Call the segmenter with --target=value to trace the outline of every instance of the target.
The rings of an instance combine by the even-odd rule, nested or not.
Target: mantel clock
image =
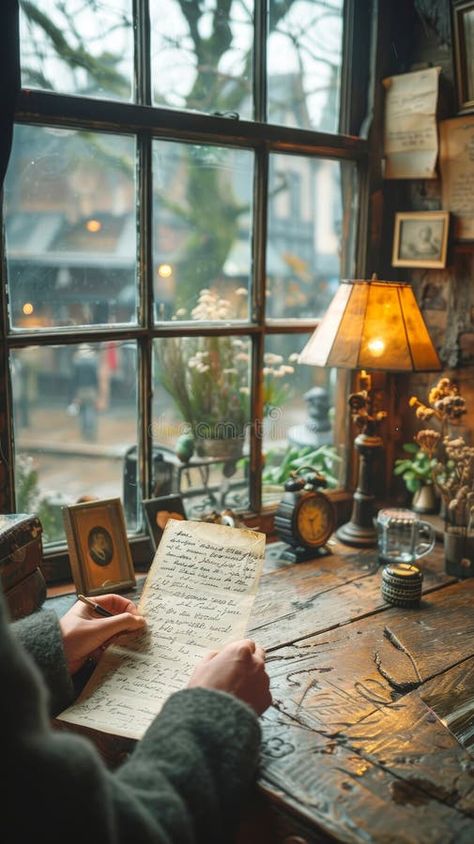
[[[327,541],[335,529],[336,523],[335,510],[333,504],[321,488],[326,487],[327,483],[325,477],[310,467],[301,467],[289,477],[285,484],[285,490],[276,512],[274,522],[276,532],[279,538],[289,546],[281,555],[283,559],[299,562],[330,552],[326,546]]]

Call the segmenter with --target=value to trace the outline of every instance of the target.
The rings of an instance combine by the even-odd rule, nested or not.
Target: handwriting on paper
[[[204,523],[171,519],[167,524],[145,583],[139,609],[147,619],[147,629],[138,634],[121,636],[106,652],[77,702],[58,716],[60,720],[131,738],[141,737],[170,694],[184,687],[196,664],[210,649],[217,650],[228,642],[244,636],[262,570],[265,546],[265,535],[254,531]]]
[[[383,80],[385,91],[385,114],[384,137],[385,178],[435,178],[438,152],[438,140],[436,122],[436,114],[440,66],[390,77]]]

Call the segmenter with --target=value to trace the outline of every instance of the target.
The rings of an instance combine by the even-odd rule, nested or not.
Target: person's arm
[[[48,688],[50,696],[49,703],[50,714],[54,716],[70,704],[75,694],[72,676],[76,674],[90,656],[99,657],[103,648],[117,635],[124,632],[141,629],[145,624],[144,618],[139,614],[135,605],[121,595],[111,594],[95,597],[96,602],[114,614],[111,618],[100,618],[86,605],[78,601],[59,619],[54,612],[42,609],[31,615],[12,624],[11,628],[15,636],[30,655],[39,669]]]
[[[0,773],[2,780],[2,831],[10,842],[25,841],[33,818],[38,832],[42,824],[50,841],[63,840],[66,833],[69,840],[121,844],[148,842],[159,844],[202,842],[208,844],[231,842],[243,802],[256,777],[260,731],[256,711],[233,694],[214,690],[224,685],[261,708],[271,703],[268,681],[261,658],[248,642],[230,646],[217,657],[209,659],[193,679],[195,686],[172,695],[126,763],[115,774],[106,768],[90,741],[67,732],[52,732],[49,725],[44,685],[38,672],[6,624],[2,599],[0,595],[0,723],[3,735]],[[222,679],[224,664],[228,670],[227,679]],[[28,809],[25,813],[26,794]]]

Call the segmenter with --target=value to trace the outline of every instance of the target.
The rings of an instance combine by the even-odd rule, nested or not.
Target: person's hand
[[[199,686],[211,689],[216,689],[230,693],[247,703],[260,715],[271,705],[272,701],[269,678],[265,668],[265,651],[251,640],[245,639],[228,644],[220,652],[214,651],[209,653],[196,667],[188,683],[188,687],[195,687]]]
[[[117,594],[109,594],[94,597],[93,601],[113,613],[111,617],[102,617],[96,614],[93,609],[83,602],[77,601],[70,610],[61,617],[60,624],[66,661],[71,674],[76,673],[90,656],[98,658],[107,644],[108,644],[118,635],[125,632],[131,632],[143,629],[147,625],[144,617],[138,614],[138,610],[133,602]]]

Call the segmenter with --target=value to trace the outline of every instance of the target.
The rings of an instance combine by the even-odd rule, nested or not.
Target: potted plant
[[[262,475],[262,481],[264,485],[283,485],[292,472],[305,466],[310,466],[324,476],[329,488],[336,488],[339,482],[335,472],[335,464],[342,461],[334,445],[324,444],[315,448],[311,446],[288,446],[284,449],[280,448],[269,449],[265,456],[265,464]]]
[[[227,460],[237,459],[241,456],[250,415],[249,356],[246,341],[237,336],[219,336],[190,335],[165,338],[159,342],[158,359],[161,383],[172,398],[193,436],[197,454],[203,457],[221,457]],[[265,354],[264,359],[264,414],[268,415],[289,396],[288,378],[294,371],[294,367],[279,355]],[[191,310],[190,318],[204,322],[229,321],[238,318],[237,309],[211,289],[200,290],[196,307]],[[175,316],[180,319],[186,318],[186,313],[182,308]],[[247,295],[247,291],[241,287],[235,294]]]
[[[428,456],[416,443],[406,443],[401,447],[407,456],[395,460],[394,474],[402,477],[407,489],[412,495],[412,509],[416,512],[427,514],[439,512],[439,502],[433,482],[433,471],[436,461]]]

